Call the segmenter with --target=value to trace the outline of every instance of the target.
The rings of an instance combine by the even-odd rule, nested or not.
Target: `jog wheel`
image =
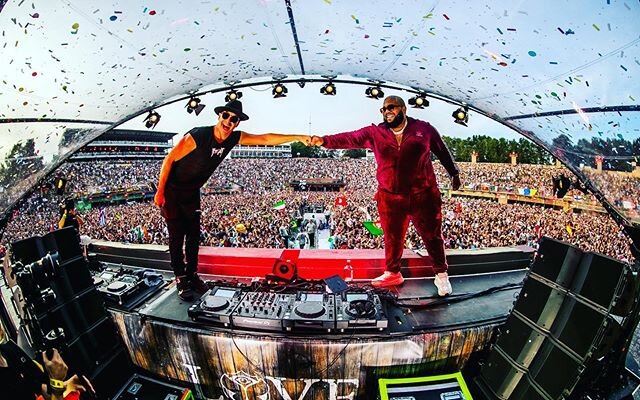
[[[116,281],[114,282],[113,282],[107,286],[107,290],[110,292],[119,292],[123,290],[127,287],[127,284],[122,282]]]
[[[325,313],[325,309],[321,303],[304,303],[295,307],[295,313],[300,316],[306,318],[317,318],[321,316]]]
[[[213,296],[207,296],[202,303],[202,308],[207,310],[214,311],[218,311],[226,308],[230,303],[224,298]]]

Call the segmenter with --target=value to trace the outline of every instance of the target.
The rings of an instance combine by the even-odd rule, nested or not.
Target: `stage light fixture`
[[[452,113],[452,117],[454,118],[454,122],[463,126],[467,127],[468,119],[468,107],[467,105],[463,105],[456,110]]]
[[[194,111],[197,117],[205,107],[205,106],[206,105],[202,104],[200,99],[196,97],[191,97],[186,105],[187,111],[190,115]]]
[[[429,106],[429,102],[426,98],[426,94],[422,93],[418,93],[415,97],[413,97],[408,100],[408,104],[412,106],[414,108],[422,109]]]
[[[365,95],[370,98],[375,99],[379,99],[383,97],[384,97],[384,93],[379,86],[371,86],[373,87],[368,87],[365,91]]]
[[[152,110],[153,111],[149,111],[149,113],[144,120],[145,122],[145,126],[148,128],[153,129],[157,125],[160,120],[161,117],[156,111]]]
[[[330,96],[336,95],[336,89],[335,85],[331,82],[329,82],[320,89],[320,93],[324,95],[332,95]]]
[[[225,103],[230,102],[228,101],[239,100],[241,97],[242,99],[242,92],[231,89],[226,94],[225,99]]]
[[[288,91],[286,87],[281,83],[277,83],[273,88],[272,93],[273,97],[276,98],[286,97],[286,95]]]

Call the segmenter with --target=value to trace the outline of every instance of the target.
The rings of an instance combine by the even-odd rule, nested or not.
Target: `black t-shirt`
[[[217,142],[214,136],[213,126],[193,128],[189,133],[193,138],[197,147],[191,153],[179,160],[173,163],[167,182],[166,186],[168,190],[191,191],[195,191],[200,189],[206,182],[235,145],[239,142],[241,133],[240,131],[234,131],[221,143]]]
[[[63,227],[64,228],[71,226],[75,228],[78,233],[79,231],[79,223],[75,215],[68,212],[64,222]]]

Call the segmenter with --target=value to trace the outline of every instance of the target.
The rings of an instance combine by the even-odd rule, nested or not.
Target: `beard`
[[[383,122],[387,128],[391,128],[391,129],[399,127],[403,122],[405,117],[403,113],[401,111],[391,122],[387,122],[385,118],[383,116]]]

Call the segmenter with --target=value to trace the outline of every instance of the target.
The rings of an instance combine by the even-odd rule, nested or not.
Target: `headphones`
[[[349,302],[346,310],[345,310],[347,314],[353,317],[363,318],[364,317],[373,317],[376,312],[375,305],[372,300],[364,299],[360,299],[358,300],[354,300]]]

